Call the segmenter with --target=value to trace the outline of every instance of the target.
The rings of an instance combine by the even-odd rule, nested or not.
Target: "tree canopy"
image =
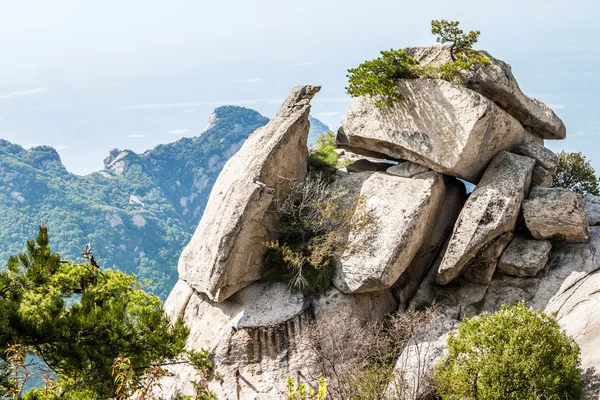
[[[127,357],[136,368],[134,375],[141,376],[144,369],[158,362],[165,362],[176,359],[183,351],[188,332],[181,319],[172,323],[163,311],[161,301],[154,295],[146,293],[143,286],[135,280],[135,276],[112,270],[102,271],[87,263],[78,264],[61,260],[61,256],[51,250],[47,226],[41,225],[36,240],[28,240],[26,251],[9,259],[7,270],[0,272],[0,366],[0,393],[8,391],[15,383],[7,372],[11,365],[7,348],[15,344],[22,346],[26,354],[38,356],[57,379],[56,383],[64,398],[73,399],[92,398],[105,399],[113,394],[113,362],[119,357]]]
[[[600,180],[596,177],[594,168],[582,153],[571,153],[562,151],[558,155],[558,165],[553,175],[553,185],[556,187],[562,187],[573,191],[580,194],[585,194],[600,195]]]

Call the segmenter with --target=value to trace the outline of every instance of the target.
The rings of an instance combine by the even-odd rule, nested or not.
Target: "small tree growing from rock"
[[[553,185],[556,187],[562,187],[573,191],[580,194],[585,194],[600,195],[600,183],[598,178],[596,177],[594,168],[582,153],[571,153],[562,151],[558,155],[558,164],[553,176]]]
[[[434,378],[437,394],[443,399],[475,399],[479,400],[508,399],[520,400],[555,399],[580,399],[582,380],[579,368],[579,348],[572,338],[565,335],[554,318],[544,313],[534,311],[521,302],[513,306],[504,306],[495,314],[483,314],[461,321],[457,332],[450,336],[447,345],[448,353],[436,369]]]

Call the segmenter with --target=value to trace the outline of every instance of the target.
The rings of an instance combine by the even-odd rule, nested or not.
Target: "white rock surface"
[[[517,235],[503,253],[498,264],[498,269],[507,274],[523,277],[530,277],[534,276],[546,266],[552,247],[551,242],[544,240],[536,240],[525,238]]]
[[[223,301],[237,291],[260,278],[262,261],[265,249],[264,242],[271,238],[271,230],[276,223],[274,214],[268,212],[276,196],[285,196],[292,182],[302,179],[306,171],[306,161],[308,154],[306,144],[309,128],[308,116],[310,110],[309,101],[321,88],[313,86],[295,87],[274,118],[264,127],[260,128],[250,136],[242,147],[226,164],[212,189],[205,212],[193,237],[182,253],[178,266],[179,276],[191,286],[216,301]]]
[[[443,177],[439,174],[432,172],[417,179],[402,178],[382,172],[363,172],[350,175],[337,181],[337,184],[347,189],[350,196],[356,197],[360,195],[365,198],[372,222],[366,229],[350,232],[348,248],[336,263],[336,273],[334,279],[334,286],[344,293],[361,293],[380,290],[391,287],[408,267],[419,249],[424,242],[430,226],[436,217],[445,193]]]
[[[507,152],[500,152],[491,162],[479,184],[471,194],[459,216],[447,249],[438,271],[437,281],[441,284],[446,284],[464,273],[481,248],[504,233],[514,231],[520,211],[521,205],[529,188],[531,177],[531,173],[535,163],[533,159]]]
[[[490,65],[484,66],[476,66],[465,72],[466,86],[490,99],[514,117],[531,132],[545,139],[564,139],[566,135],[566,129],[562,121],[548,106],[536,99],[526,96],[521,90],[512,72],[510,65],[493,57],[486,52],[480,52],[490,59]],[[406,49],[407,53],[422,64],[430,64],[439,65],[450,60],[449,46],[426,46],[424,47],[411,47]]]
[[[377,153],[391,159],[405,159],[428,167],[438,172],[464,179],[472,183],[477,183],[491,159],[500,151],[509,150],[531,139],[520,123],[489,100],[475,92],[442,80],[423,79],[399,80],[398,89],[405,97],[399,104],[381,109],[376,108],[372,99],[365,97],[356,98],[344,116],[336,140],[339,147],[370,156]]]
[[[589,228],[585,212],[585,207],[583,198],[574,192],[561,188],[550,188],[534,187],[531,192],[528,200],[523,203],[523,214],[528,228],[534,238],[541,239],[549,239],[558,237],[562,238],[568,242],[584,242],[588,239]]]
[[[326,351],[326,343],[314,343],[315,338],[310,333],[313,326],[338,332],[340,341],[366,324],[375,323],[397,308],[397,303],[390,291],[359,295],[345,295],[333,288],[321,296],[306,297],[299,293],[291,292],[287,284],[257,282],[241,290],[221,303],[212,302],[199,292],[190,292],[190,287],[180,281],[167,300],[167,307],[175,317],[182,315],[191,332],[187,344],[188,349],[209,349],[219,372],[223,379],[222,384],[213,378],[208,387],[214,391],[219,399],[280,399],[284,397],[286,378],[300,375],[305,377],[320,376],[323,361],[313,350],[315,345]],[[168,398],[180,394],[191,395],[193,391],[192,382],[195,378],[193,369],[185,365],[168,367],[173,375],[162,379],[160,394]]]

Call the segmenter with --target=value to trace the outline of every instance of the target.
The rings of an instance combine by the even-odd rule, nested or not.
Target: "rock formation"
[[[356,98],[343,118],[336,144],[355,162],[336,173],[334,185],[343,190],[346,203],[362,198],[370,217],[369,223],[346,233],[344,250],[336,258],[333,286],[321,294],[304,294],[293,290],[288,283],[261,280],[265,240],[273,239],[279,222],[272,211],[274,202],[287,194],[291,183],[302,179],[306,171],[309,100],[319,89],[309,86],[295,88],[271,123],[255,132],[226,166],[213,188],[203,221],[179,260],[180,279],[164,307],[172,318],[182,317],[191,330],[187,348],[209,350],[223,380],[211,379],[209,387],[222,399],[280,399],[285,393],[285,379],[291,376],[310,385],[328,372],[327,365],[342,365],[357,356],[362,331],[392,312],[437,305],[440,317],[425,336],[409,344],[395,362],[402,388],[390,384],[388,395],[423,393],[423,377],[442,353],[446,339],[461,318],[523,301],[539,311],[556,312],[559,323],[580,344],[587,382],[600,371],[600,319],[593,310],[599,305],[600,263],[595,254],[600,242],[600,200],[590,195],[586,199],[565,190],[546,187],[557,164],[556,155],[543,146],[543,139],[562,139],[566,133],[563,123],[546,105],[522,93],[507,64],[490,56],[491,65],[465,71],[465,87],[434,79],[400,79],[397,88],[405,97],[399,104],[379,110],[369,98]],[[164,396],[192,393],[193,369],[176,365],[161,385]],[[446,47],[407,48],[408,53],[424,64],[446,62],[450,56]],[[458,178],[478,184],[468,197],[464,185]],[[327,340],[312,334],[315,329],[328,332]],[[556,240],[559,233],[566,241]]]

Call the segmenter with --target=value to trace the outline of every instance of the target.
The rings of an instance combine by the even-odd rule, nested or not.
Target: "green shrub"
[[[553,186],[560,187],[568,189],[580,194],[585,194],[600,195],[600,180],[596,177],[594,169],[582,153],[571,153],[562,151],[558,155],[558,165],[553,175]]]
[[[334,261],[347,247],[346,237],[350,230],[358,231],[365,229],[370,220],[370,214],[366,207],[365,198],[359,197],[353,202],[341,202],[343,195],[340,189],[330,187],[326,181],[315,175],[310,175],[304,182],[293,185],[291,192],[286,198],[277,203],[276,212],[280,218],[279,239],[266,243],[267,253],[264,268],[264,279],[289,282],[294,289],[305,292],[322,293],[330,287],[335,268]]]
[[[503,306],[498,313],[481,315],[461,321],[457,332],[448,339],[448,353],[435,370],[434,380],[438,395],[443,399],[476,399],[480,400],[505,399],[515,400],[554,399],[579,399],[581,394],[581,376],[579,368],[579,348],[572,338],[565,335],[554,318],[543,313],[534,311],[522,303],[514,306]]]
[[[451,61],[438,66],[430,65],[421,65],[413,58],[407,55],[403,49],[382,51],[379,58],[362,63],[358,67],[347,70],[349,82],[346,92],[353,97],[368,96],[375,99],[375,107],[380,108],[398,103],[403,100],[403,94],[398,91],[397,84],[399,79],[412,79],[421,77],[446,80],[456,84],[462,84],[461,71],[471,68],[475,64],[488,65],[491,60],[471,48],[477,41],[480,31],[470,31],[467,35],[458,27],[459,21],[432,21],[432,34],[438,35],[437,42],[442,43],[450,43]]]
[[[286,396],[286,400],[325,400],[327,392],[327,383],[324,377],[320,377],[317,382],[317,391],[315,391],[311,388],[304,384],[296,381],[292,378],[288,378],[286,386],[288,392]]]
[[[340,164],[340,155],[335,151],[336,147],[336,140],[334,132],[328,132],[319,136],[313,149],[311,149],[308,160],[309,169],[313,174],[316,173],[321,175],[323,179],[329,182],[334,180],[336,170],[341,167]]]

